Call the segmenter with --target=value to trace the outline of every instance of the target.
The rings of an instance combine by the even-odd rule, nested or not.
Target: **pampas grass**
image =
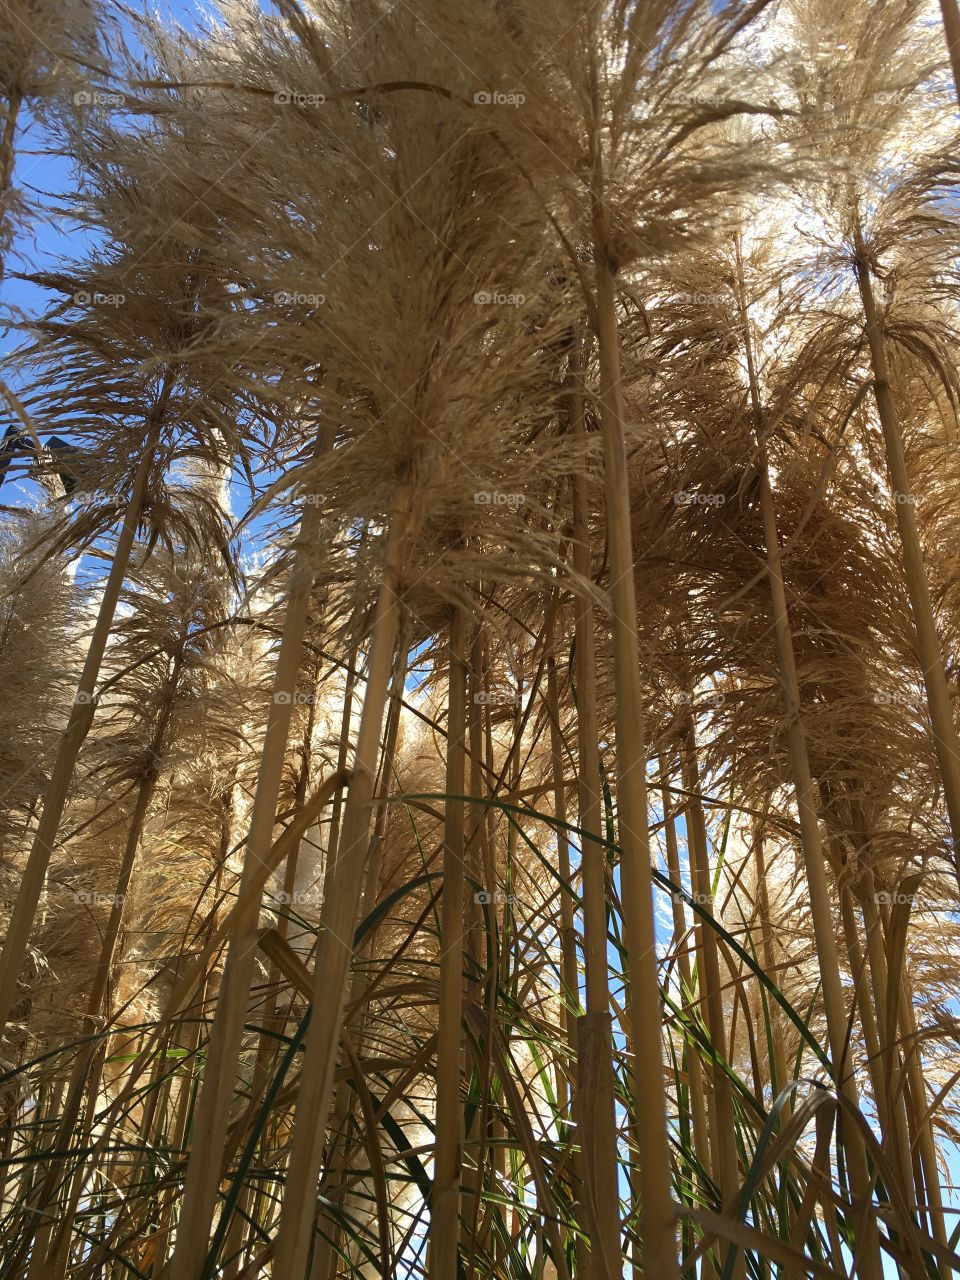
[[[73,100],[31,44],[1,64],[0,188],[12,189],[22,103],[46,103],[48,129],[73,156],[85,248],[28,278],[49,300],[38,317],[18,317],[3,379],[6,420],[37,450],[0,528],[1,857],[7,901],[0,995],[0,1271],[14,1280],[139,1276],[153,1280],[338,1280],[379,1275],[547,1280],[947,1277],[957,1269],[950,1166],[957,1143],[954,701],[958,605],[955,152],[944,31],[932,2],[707,4],[465,6],[229,0],[187,32],[156,18],[97,16],[85,74],[117,99]]]

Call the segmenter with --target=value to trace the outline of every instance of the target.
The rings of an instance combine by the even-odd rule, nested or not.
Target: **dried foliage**
[[[960,321],[955,94],[940,8],[925,0],[660,0],[614,5],[279,0],[275,11],[227,0],[188,31],[159,16],[0,1],[0,268],[47,300],[37,315],[11,306],[0,384],[0,870],[4,939],[0,978],[0,1272],[14,1280],[415,1277],[707,1280],[949,1278],[957,1268],[959,751]],[[31,265],[21,229],[47,215],[15,194],[26,110],[72,167],[75,248]]]

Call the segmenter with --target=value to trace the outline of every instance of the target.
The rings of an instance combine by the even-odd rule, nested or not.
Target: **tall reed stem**
[[[589,1066],[586,1082],[581,1068],[577,1095],[578,1121],[590,1134],[590,1150],[582,1160],[591,1248],[591,1280],[614,1280],[622,1270],[612,1028],[607,957],[607,868],[603,829],[596,678],[597,664],[593,601],[587,589],[577,595],[575,606],[575,665],[577,720],[578,794],[583,916],[584,977],[586,1014],[578,1023],[579,1058]],[[588,521],[589,499],[586,466],[580,466],[572,477],[572,544],[574,569],[584,584],[593,583]],[[582,334],[576,333],[570,347],[569,416],[573,434],[586,449],[582,380]]]
[[[779,662],[781,690],[785,705],[790,759],[801,831],[801,843],[816,944],[831,1056],[837,1085],[853,1106],[859,1108],[858,1092],[849,1062],[846,1012],[840,976],[839,960],[814,797],[815,791],[808,758],[780,558],[779,544],[769,479],[764,460],[761,481],[761,501]],[[852,1188],[861,1201],[864,1253],[861,1262],[863,1280],[881,1280],[882,1275],[876,1221],[870,1209],[870,1180],[862,1134],[848,1121],[844,1128],[844,1142]]]
[[[384,569],[372,632],[368,677],[355,752],[355,765],[348,792],[336,869],[328,901],[324,902],[315,969],[315,986],[310,1028],[307,1038],[288,1172],[273,1264],[276,1275],[303,1276],[310,1253],[316,1209],[316,1187],[323,1150],[342,1022],[345,989],[364,875],[381,726],[397,638],[401,606],[399,583],[406,545],[412,495],[409,487],[399,489],[386,540]]]
[[[117,878],[114,899],[104,934],[86,1010],[88,1034],[96,1034],[113,972],[123,919],[125,902],[147,815],[157,782],[159,766],[155,765],[142,780],[139,786]],[[106,1041],[98,1041],[90,1052],[81,1052],[77,1058],[66,1094],[57,1145],[69,1145],[80,1111],[84,1092],[88,1095],[90,1112],[84,1131],[88,1131],[92,1124],[107,1048]],[[46,1277],[61,1276],[67,1267],[71,1233],[85,1173],[82,1169],[76,1175],[68,1209],[60,1217],[55,1238],[46,1261]],[[170,705],[168,701],[167,712],[154,736],[151,752],[155,761],[162,746]],[[34,1258],[42,1257],[44,1251],[38,1239],[34,1249]],[[179,667],[177,662],[171,678],[175,684]]]
[[[696,920],[702,959],[702,982],[706,1020],[712,1045],[718,1059],[711,1071],[713,1107],[712,1146],[714,1176],[720,1188],[723,1205],[728,1210],[734,1201],[740,1184],[738,1166],[733,1103],[730,1082],[724,1069],[727,1059],[726,1013],[724,1008],[719,949],[716,933],[699,915]],[[694,724],[691,714],[686,723],[682,753],[684,784],[688,796],[687,811],[687,831],[692,883],[698,903],[712,916],[714,908],[706,823],[700,795],[700,780]],[[724,1251],[724,1267],[729,1265],[732,1276],[742,1278],[745,1274],[745,1262],[743,1253],[728,1246]],[[732,1253],[733,1262],[727,1262]]]
[[[12,186],[13,173],[15,160],[15,141],[19,115],[23,100],[22,92],[17,87],[10,92],[0,131],[0,203],[4,202]],[[3,247],[7,239],[6,230],[0,223],[0,283],[3,279],[5,266]]]
[[[875,302],[867,253],[858,231],[856,247],[855,268],[863,308],[874,376],[874,392],[885,445],[886,457],[903,555],[903,562],[935,747],[953,839],[955,866],[960,877],[960,747],[926,572],[915,509],[906,463],[899,417],[891,386],[885,341]]]
[[[760,393],[750,330],[740,240],[736,244],[737,278],[741,333],[748,374],[750,394],[760,453],[760,505],[779,668],[778,673],[787,726],[789,757],[800,826],[800,841],[809,896],[830,1050],[837,1087],[855,1109],[859,1109],[859,1094],[849,1061],[846,1008],[841,981],[838,951],[819,828],[815,786],[809,764],[797,671],[783,575],[779,535],[767,462]],[[871,1208],[871,1183],[862,1133],[848,1118],[842,1128],[852,1191],[860,1200],[863,1251],[861,1260],[862,1280],[881,1280],[882,1272],[877,1224]]]
[[[631,1069],[638,1106],[636,1115],[641,1177],[641,1215],[645,1271],[664,1280],[675,1280],[678,1273],[667,1124],[647,810],[646,752],[641,691],[629,491],[614,277],[605,249],[606,236],[598,231],[595,256],[597,333],[600,365],[599,405],[602,425],[616,698],[617,787],[624,933],[630,989],[629,1015],[635,1054]]]
[[[205,1264],[206,1248],[221,1175],[228,1121],[234,1095],[236,1069],[247,1015],[255,961],[261,892],[251,894],[234,921],[215,1014],[208,1042],[208,1055],[193,1121],[193,1142],[185,1183],[176,1243],[169,1270],[170,1280],[199,1280]],[[255,879],[271,843],[313,581],[314,535],[319,524],[319,508],[308,504],[302,521],[277,659],[266,728],[239,889],[240,901]]]
[[[946,40],[957,97],[960,103],[960,8],[955,0],[940,0],[940,4],[945,32]]]
[[[687,1077],[694,1152],[704,1173],[701,1182],[701,1193],[706,1195],[709,1185],[709,1173],[712,1169],[702,1064],[699,1055],[691,1045],[685,1045],[683,1053],[683,1064]],[[673,932],[673,948],[676,954],[681,988],[681,1006],[692,1015],[694,1010],[694,987],[687,940],[688,931],[682,898],[675,894],[672,900]],[[659,758],[667,868],[669,877],[674,884],[681,885],[679,849],[674,812],[669,790],[669,772],[666,752],[660,751]],[[704,1275],[716,1273],[704,1258]]]
[[[430,1280],[439,1280],[456,1274],[460,1211],[461,1133],[460,1083],[461,1075],[464,900],[464,803],[458,798],[464,794],[466,755],[466,701],[467,679],[466,652],[466,620],[461,608],[454,611],[449,630],[447,749],[440,946],[440,977],[437,1072],[436,1130],[432,1194],[430,1207],[431,1223],[427,1273]]]

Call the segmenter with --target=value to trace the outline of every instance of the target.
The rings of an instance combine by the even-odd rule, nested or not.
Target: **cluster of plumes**
[[[635,1138],[629,976],[620,858],[613,588],[601,444],[605,413],[597,277],[613,272],[644,713],[675,1194],[720,1212],[732,1209],[690,1130],[692,1076],[714,1072],[703,934],[717,933],[742,1176],[746,1178],[783,1066],[824,1082],[828,1016],[804,862],[762,504],[764,476],[771,482],[804,730],[865,1113],[887,1121],[877,1082],[906,1079],[918,1053],[928,1088],[910,1112],[942,1140],[960,1140],[953,991],[957,946],[955,858],[904,573],[896,503],[913,505],[952,697],[960,632],[960,415],[955,140],[946,112],[940,35],[919,0],[734,5],[667,0],[588,13],[568,1],[482,6],[281,1],[276,17],[234,0],[198,35],[142,25],[115,103],[97,50],[97,86],[58,94],[57,129],[80,167],[76,218],[92,239],[86,258],[29,275],[54,301],[24,332],[10,421],[75,445],[76,489],[5,510],[0,535],[0,870],[7,926],[124,516],[136,532],[96,684],[95,715],[70,784],[0,1062],[8,1187],[40,1160],[31,1194],[91,1164],[124,1194],[58,1191],[77,1275],[94,1274],[107,1240],[145,1274],[172,1241],[208,1027],[251,858],[246,839],[268,761],[281,749],[273,849],[309,814],[287,857],[264,874],[255,966],[226,1137],[227,1199],[213,1247],[252,1266],[278,1223],[299,1077],[299,1044],[349,803],[386,582],[402,603],[373,783],[366,866],[320,1183],[330,1275],[379,1273],[401,1254],[419,1274],[437,1103],[438,1005],[449,941],[441,915],[443,868],[450,866],[447,773],[459,731],[467,742],[463,922],[465,1152],[461,1247],[490,1274],[528,1275],[522,1253],[560,1265],[541,1220],[560,1221],[575,1256],[589,1234],[571,1141],[584,942],[579,730],[587,698],[597,703],[603,847],[621,1188]],[[874,280],[913,493],[891,491],[855,266]],[[42,98],[53,74],[30,44],[0,45],[0,101]],[[27,1239],[66,1269],[23,1194],[4,1201],[0,1253],[19,1276]],[[89,1036],[103,1045],[75,1152],[50,1155]],[[762,1227],[781,1193],[799,1202],[812,1153],[811,1125],[766,1188]],[[881,1044],[868,1007],[888,978],[906,992],[898,1045]],[[703,809],[713,892],[691,914],[693,823]],[[467,616],[466,708],[454,724],[450,640],[457,616]],[[590,603],[598,657],[588,690],[578,686],[577,613]],[[274,678],[294,645],[298,672],[285,689]],[[270,737],[279,705],[290,709],[285,746]],[[587,500],[581,529],[570,503],[575,478]],[[686,906],[669,900],[675,854]],[[585,533],[590,573],[575,564],[575,541]],[[105,965],[106,996],[87,1005]]]
[[[17,135],[31,121],[72,113],[75,103],[91,97],[91,79],[101,83],[105,75],[105,62],[98,54],[99,17],[95,6],[88,0],[5,0],[0,11],[0,211],[0,279],[17,231],[30,215],[40,212],[37,202],[14,182]]]

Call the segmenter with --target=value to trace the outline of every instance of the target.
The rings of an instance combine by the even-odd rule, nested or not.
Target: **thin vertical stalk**
[[[883,1082],[880,1040],[874,1008],[875,997],[868,989],[868,963],[861,944],[861,932],[854,909],[853,894],[849,884],[841,883],[839,887],[842,926],[850,971],[853,978],[856,1007],[859,1013],[872,1089],[882,1134],[889,1132],[890,1119],[887,1109],[887,1091]]]
[[[373,627],[368,677],[355,754],[355,765],[348,793],[336,870],[329,898],[324,904],[315,968],[316,979],[310,1028],[307,1039],[284,1199],[280,1216],[273,1267],[276,1275],[303,1276],[309,1257],[316,1206],[316,1192],[342,1024],[345,987],[361,893],[369,833],[380,731],[398,632],[400,608],[399,585],[410,517],[411,490],[404,486],[398,493],[387,536],[384,570]]]
[[[468,756],[470,775],[469,794],[473,797],[483,797],[485,788],[483,771],[484,759],[483,706],[478,697],[483,688],[486,642],[483,627],[477,625],[471,645],[467,708],[469,745]],[[491,862],[490,838],[493,809],[485,804],[473,804],[469,811],[471,823],[465,847],[466,873],[468,880],[478,885],[484,883],[485,869]],[[466,905],[465,974],[470,998],[480,998],[480,982],[484,969],[482,914],[476,902],[467,895]]]
[[[410,642],[410,617],[404,610],[400,625],[395,668],[392,679],[392,688],[389,703],[373,829],[361,904],[361,919],[365,919],[376,907],[380,894],[386,824],[389,811],[388,797],[393,786],[405,683],[407,674]],[[362,946],[362,954],[369,954],[374,935],[367,933]]]
[[[957,97],[960,103],[960,10],[956,0],[940,0],[940,4],[945,32],[946,40]]]
[[[498,1033],[496,1023],[498,1012],[496,1000],[502,991],[507,1007],[517,1001],[522,963],[521,942],[513,903],[518,841],[517,824],[508,817],[504,879],[502,964],[499,989],[494,985],[491,1009],[491,1029],[494,1039]],[[513,670],[516,681],[516,696],[514,705],[512,729],[513,736],[505,773],[508,778],[507,803],[518,806],[521,774],[520,749],[524,726],[523,712],[524,672],[519,660]],[[513,1179],[514,1206],[511,1215],[511,1236],[514,1241],[519,1239],[521,1228],[521,1216],[517,1206],[523,1201],[523,1177],[517,1153],[511,1152],[510,1166]],[[501,1085],[509,1101],[510,1093],[504,1079]],[[488,890],[492,895],[496,889],[495,880]],[[495,904],[492,914],[496,915]]]
[[[341,777],[345,776],[349,749],[355,689],[357,681],[360,645],[354,644],[348,654],[346,670],[344,696],[338,750],[337,768]],[[339,786],[334,797],[328,840],[326,872],[331,875],[336,862],[344,795],[344,787]],[[351,634],[355,633],[360,617],[360,604],[353,611],[350,626]],[[358,553],[362,550],[367,540],[369,526],[365,523],[360,539]],[[325,876],[324,893],[328,892],[327,876]]]
[[[581,1061],[590,1065],[590,1095],[584,1095],[585,1083],[581,1069],[578,1096],[578,1122],[591,1132],[590,1152],[582,1163],[589,1214],[591,1280],[613,1280],[622,1273],[612,1028],[607,957],[607,867],[604,843],[596,679],[596,644],[593,601],[586,589],[575,600],[575,661],[578,769],[578,797],[583,915],[584,976],[586,1015],[578,1022],[578,1045]],[[588,522],[589,498],[585,467],[579,467],[572,476],[572,544],[574,568],[584,585],[593,582]],[[583,447],[586,443],[582,379],[582,336],[576,333],[570,348],[570,418],[572,431]]]
[[[410,632],[410,616],[404,611],[401,623],[382,756],[373,834],[367,859],[360,918],[365,919],[375,909],[379,892],[384,834],[389,807],[387,801],[392,786],[409,652]],[[334,1139],[334,1150],[326,1162],[322,1181],[331,1188],[327,1196],[336,1206],[342,1206],[345,1193],[345,1178],[349,1162],[348,1122],[353,1104],[353,1096],[350,1080],[342,1080],[336,1091],[331,1129]],[[324,1227],[318,1233],[311,1269],[312,1280],[334,1280],[338,1263],[337,1242],[341,1229],[334,1214],[326,1213],[320,1220]],[[349,1004],[359,1008],[364,980],[364,971],[357,968],[352,979]],[[361,957],[369,955],[374,935],[368,931],[358,952]],[[362,1020],[355,1039],[357,1054],[362,1052],[363,1032]]]
[[[505,937],[494,906],[488,912],[488,936],[491,946],[487,956],[487,971],[490,975],[487,988],[488,1011],[487,1042],[492,1042],[495,1030],[497,1010],[498,977]],[[491,1175],[495,1185],[505,1180],[507,1163],[506,1127],[499,1115],[495,1115],[490,1126],[492,1143]],[[497,886],[497,821],[492,806],[487,806],[488,838],[485,844],[484,880],[491,892]],[[489,665],[485,665],[483,676],[484,693],[488,696],[482,710],[486,774],[488,778],[496,777],[492,719],[489,697]],[[503,1086],[500,1082],[492,1092],[491,1104],[498,1107],[502,1104]]]
[[[460,1083],[461,1079],[464,896],[464,803],[459,797],[464,794],[466,755],[466,622],[462,608],[455,609],[450,625],[449,650],[446,789],[440,944],[440,976],[434,1166],[430,1211],[431,1224],[427,1274],[430,1280],[442,1280],[456,1274],[460,1211],[461,1131]]]
[[[16,999],[17,985],[30,935],[81,747],[92,725],[96,708],[95,689],[143,509],[152,465],[160,433],[160,425],[172,387],[165,381],[148,430],[114,553],[69,719],[62,737],[46,791],[43,808],[0,955],[0,1032],[6,1026]]]
[[[868,866],[863,873],[863,890],[860,896],[867,946],[867,953],[879,1047],[878,1072],[884,1096],[882,1110],[878,1099],[878,1111],[886,1115],[887,1125],[884,1135],[885,1143],[889,1147],[894,1168],[899,1172],[902,1192],[909,1202],[913,1173],[910,1155],[910,1144],[902,1088],[903,1075],[898,1046],[896,1019],[899,1006],[889,1004],[889,981],[883,924],[876,900],[872,873]],[[893,1025],[888,1016],[892,1009]]]
[[[193,1119],[191,1156],[188,1164],[175,1249],[170,1265],[170,1280],[198,1280],[204,1266],[205,1253],[219,1185],[229,1114],[234,1095],[235,1075],[248,1008],[256,952],[260,894],[254,894],[235,920],[208,1044],[208,1057]],[[291,579],[266,728],[239,889],[240,900],[256,877],[271,844],[288,735],[313,582],[314,533],[319,523],[319,506],[310,504],[303,518]]]
[[[711,1160],[702,1068],[699,1055],[691,1045],[685,1045],[683,1060],[688,1080],[694,1151],[703,1170],[711,1169]],[[692,1010],[693,984],[688,948],[684,941],[688,932],[682,899],[677,894],[672,898],[673,936],[681,985],[681,1003],[685,1010]],[[667,868],[670,879],[677,885],[682,884],[675,818],[668,787],[669,772],[665,753],[660,752],[659,761],[661,776],[661,798],[663,810]],[[707,1189],[703,1184],[702,1190],[705,1194]]]
[[[936,625],[905,457],[899,417],[892,391],[884,336],[875,303],[867,254],[858,230],[856,241],[855,268],[863,309],[874,377],[874,394],[883,435],[890,482],[895,498],[895,510],[903,557],[903,563],[934,741],[953,840],[955,865],[960,876],[960,746],[945,671],[942,648]]]
[[[155,764],[140,783],[119,869],[113,903],[105,930],[86,1010],[87,1034],[95,1034],[111,980],[124,913],[124,906],[149,807],[155,791],[159,770]],[[80,1111],[84,1091],[89,1098],[89,1113],[84,1129],[84,1135],[92,1126],[107,1048],[106,1040],[98,1040],[91,1050],[78,1054],[66,1094],[56,1146],[69,1146]],[[85,1174],[82,1168],[75,1177],[68,1208],[61,1214],[53,1244],[44,1264],[46,1277],[61,1276],[67,1267],[71,1232]],[[151,759],[157,759],[165,735],[170,706],[168,701],[165,713],[151,744]],[[46,1254],[39,1238],[34,1247],[34,1262]],[[176,683],[179,661],[171,677],[172,682]]]
[[[761,929],[761,944],[764,969],[770,978],[776,982],[777,964],[768,889],[763,830],[756,831],[753,847],[756,869],[758,905]],[[775,1081],[774,1096],[785,1087],[790,1077],[787,1070],[781,1009],[772,1001],[769,1013],[771,1022],[772,1060],[770,1064],[771,1084]],[[793,1096],[787,1099],[784,1109],[785,1118],[789,1118],[793,1110]]]
[[[702,962],[701,981],[707,1025],[712,1045],[719,1061],[711,1068],[713,1113],[712,1148],[714,1176],[720,1188],[723,1207],[730,1210],[740,1186],[733,1102],[729,1078],[723,1068],[727,1061],[726,1015],[724,1006],[718,942],[714,930],[698,916],[697,920]],[[683,766],[684,786],[687,793],[687,836],[692,885],[698,902],[712,917],[714,909],[706,821],[700,795],[700,780],[694,724],[692,714],[687,719],[683,744]],[[725,1260],[733,1253],[732,1275],[741,1279],[745,1274],[744,1252],[727,1247],[722,1252]]]
[[[484,1183],[492,1192],[503,1173],[503,1146],[495,1141],[502,1136],[501,1120],[490,1113],[500,1097],[494,1095],[493,1063],[490,1054],[481,1054],[477,1064],[481,1102],[477,1117],[478,1136],[475,1178],[470,1211],[464,1213],[464,1243],[467,1253],[467,1275],[474,1274],[477,1250],[485,1247],[492,1228],[492,1214],[488,1213],[481,1227],[480,1216]],[[477,629],[471,651],[468,690],[468,704],[471,781],[470,796],[484,795],[484,779],[489,797],[495,797],[492,738],[490,722],[487,637],[482,626]],[[498,924],[495,912],[489,908],[486,914],[487,928],[481,927],[481,912],[467,899],[467,954],[477,967],[467,972],[469,1001],[486,1000],[486,1043],[492,1043],[495,1028],[497,983],[500,959]],[[495,812],[492,805],[474,806],[473,825],[466,851],[469,858],[467,874],[477,885],[496,885]],[[481,938],[486,939],[486,946],[481,950]],[[482,974],[488,976],[486,982],[479,981]]]
[[[19,88],[13,88],[10,94],[0,133],[0,203],[4,201],[12,185],[15,156],[15,139],[20,110],[23,102],[23,95]],[[0,283],[4,278],[5,265],[2,248],[8,237],[9,228],[0,227]]]
[[[904,1057],[909,1080],[911,1129],[920,1157],[926,1194],[925,1203],[932,1234],[942,1245],[947,1246],[949,1235],[944,1210],[943,1195],[937,1159],[936,1145],[931,1119],[927,1112],[925,1087],[919,1041],[909,981],[904,973],[900,991],[901,1017],[903,1028]],[[955,1271],[947,1265],[945,1271],[946,1280],[952,1280]]]
[[[267,1086],[269,1075],[278,1053],[277,1034],[282,1033],[288,1021],[289,1011],[280,1009],[282,974],[275,960],[271,959],[265,983],[267,994],[263,1011],[263,1026],[258,1043],[251,1090],[252,1099],[260,1098]],[[258,1223],[263,1205],[263,1189],[246,1186],[241,1193],[224,1249],[225,1259],[223,1280],[233,1280],[241,1268],[243,1256],[241,1248],[247,1222]],[[313,733],[315,725],[316,696],[310,699],[301,745],[301,761],[293,797],[292,812],[299,812],[306,799],[309,783]],[[283,883],[283,903],[293,903],[300,850],[299,844],[285,861]],[[289,917],[286,912],[280,912],[276,928],[280,938],[287,939]],[[315,690],[319,680],[320,668],[318,662],[312,673],[312,685]]]
[[[750,332],[740,242],[736,244],[737,278],[741,333],[748,374],[750,395],[760,453],[760,505],[779,668],[778,673],[786,720],[790,765],[800,826],[800,840],[812,916],[829,1045],[836,1085],[853,1107],[859,1109],[859,1095],[849,1059],[846,1008],[841,981],[838,951],[819,827],[815,785],[810,768],[793,643],[785,591],[778,529],[767,463],[760,394]],[[862,1233],[862,1280],[883,1280],[877,1224],[871,1208],[871,1183],[862,1133],[849,1120],[837,1126],[844,1145],[853,1195],[858,1198]]]
[[[565,1111],[570,1100],[577,1104],[581,1074],[579,1066],[579,1019],[576,1012],[580,1005],[575,923],[572,890],[573,877],[567,828],[567,812],[557,668],[554,650],[554,620],[551,616],[551,633],[548,639],[547,674],[547,710],[550,728],[551,774],[556,831],[558,865],[561,963],[561,978],[566,997],[560,1002],[563,1030],[569,1049],[569,1066],[564,1070],[558,1062],[557,1075],[557,1110]],[[574,1152],[570,1158],[578,1199],[582,1202],[584,1194],[581,1153]],[[586,1275],[591,1275],[589,1255],[578,1236],[574,1243],[581,1256],[577,1261]],[[568,1078],[572,1097],[568,1097],[567,1084]]]
[[[598,232],[596,239],[596,310],[600,373],[599,401],[603,443],[616,699],[617,789],[624,938],[630,989],[629,1015],[634,1049],[632,1067],[640,1164],[640,1191],[644,1270],[660,1280],[676,1280],[678,1273],[667,1120],[647,814],[646,751],[641,690],[627,455],[626,450],[614,277],[605,249],[606,236]]]
[[[556,662],[552,636],[548,642],[551,646],[547,661],[547,711],[550,732],[551,782],[556,828],[558,879],[562,886],[559,896],[561,973],[565,996],[561,1011],[563,1029],[572,1054],[572,1081],[575,1089],[576,1015],[568,1005],[579,1006],[579,983],[573,903],[570,888],[572,883],[563,762],[563,744],[560,723],[560,703]]]
[[[849,1061],[847,1034],[847,1018],[840,975],[837,947],[814,796],[815,787],[810,770],[780,557],[779,539],[765,457],[762,461],[761,502],[780,671],[780,681],[787,722],[789,752],[800,825],[800,839],[812,915],[830,1050],[837,1086],[854,1107],[859,1107],[858,1091]],[[843,1138],[853,1193],[859,1197],[863,1237],[862,1273],[864,1280],[882,1280],[877,1223],[871,1212],[866,1151],[860,1131],[849,1122],[843,1126]]]

